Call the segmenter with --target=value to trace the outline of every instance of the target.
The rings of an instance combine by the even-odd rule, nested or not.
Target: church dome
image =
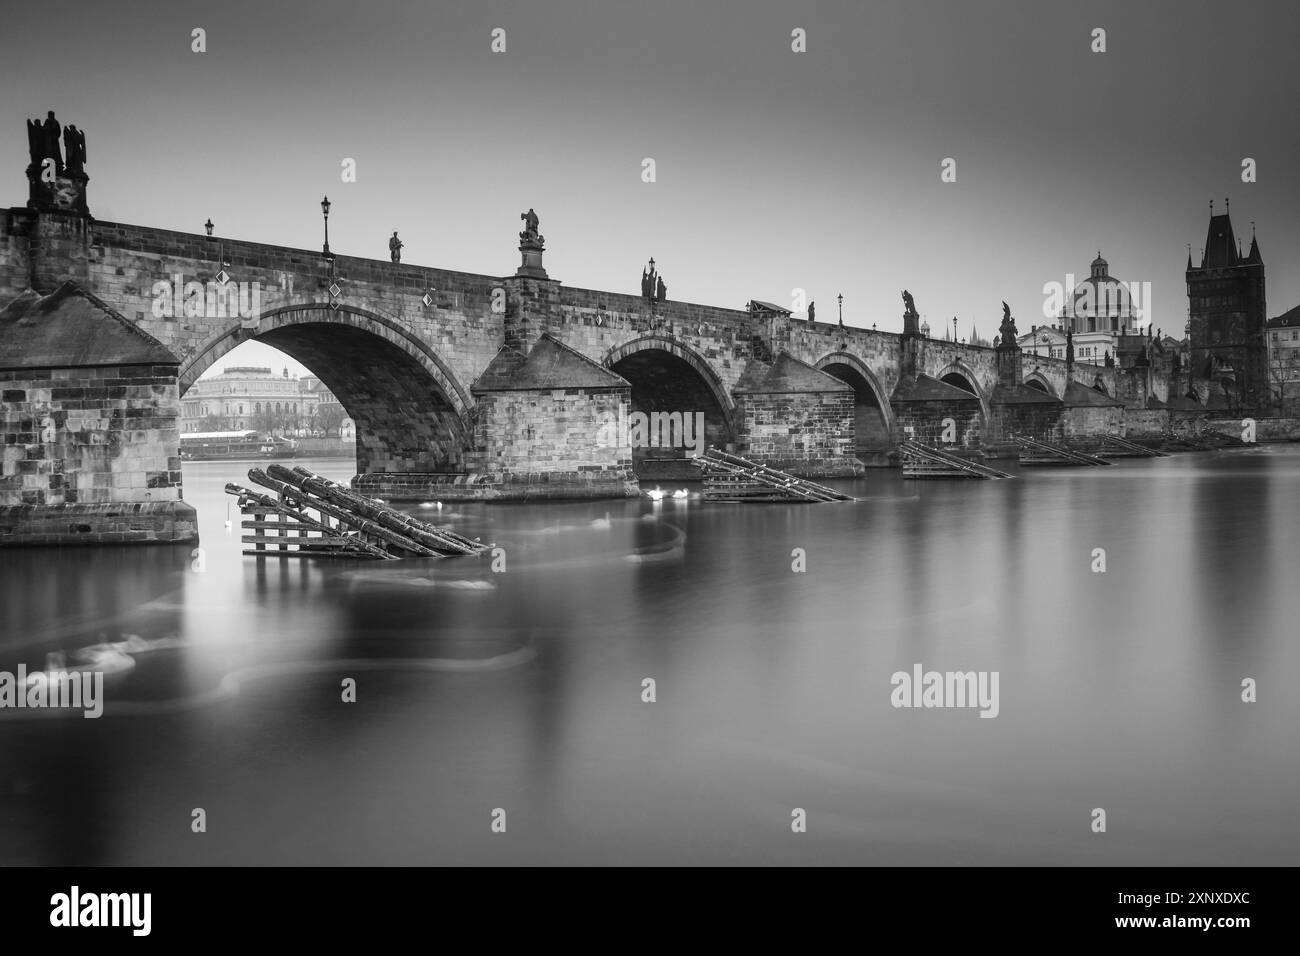
[[[1128,288],[1119,280],[1109,274],[1107,261],[1098,254],[1091,264],[1090,276],[1076,286],[1072,297],[1073,314],[1080,317],[1101,316],[1129,316],[1132,311],[1131,297]]]

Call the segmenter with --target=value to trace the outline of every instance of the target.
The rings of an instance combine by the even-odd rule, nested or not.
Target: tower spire
[[[1262,265],[1262,256],[1259,250],[1257,239],[1255,233],[1255,223],[1253,219],[1251,222],[1252,228],[1252,238],[1249,251],[1245,261],[1249,264],[1255,264]]]

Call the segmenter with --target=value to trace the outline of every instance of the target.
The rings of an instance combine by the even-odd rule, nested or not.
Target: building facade
[[[298,437],[326,432],[326,418],[333,421],[335,408],[342,412],[338,401],[315,376],[293,377],[286,368],[277,376],[270,368],[238,366],[199,379],[182,398],[182,433],[235,430],[255,430],[278,435]],[[337,434],[338,422],[333,422],[333,430]],[[322,408],[328,413],[323,419]]]
[[[1270,394],[1274,404],[1284,414],[1294,413],[1300,405],[1300,306],[1296,306],[1287,312],[1268,321],[1266,327],[1267,339],[1266,343]]]

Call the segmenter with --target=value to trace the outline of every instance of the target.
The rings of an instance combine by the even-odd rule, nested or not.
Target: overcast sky
[[[837,292],[848,324],[900,330],[904,286],[933,327],[952,320],[991,339],[1005,298],[1022,329],[1043,321],[1043,283],[1084,276],[1099,248],[1121,280],[1151,282],[1154,324],[1181,337],[1187,309],[1183,274],[1189,242],[1199,257],[1211,199],[1231,198],[1234,224],[1247,243],[1255,219],[1267,271],[1270,317],[1300,303],[1300,72],[1293,63],[1300,4],[1288,2],[865,2],[861,0],[588,2],[168,2],[23,4],[6,11],[0,134],[10,206],[26,201],[24,119],[52,110],[87,133],[90,211],[102,219],[198,232],[210,216],[221,235],[311,249],[321,244],[320,198],[329,193],[331,247],[341,254],[386,258],[388,234],[399,229],[408,262],[497,275],[514,272],[520,210],[537,208],[551,276],[571,285],[637,293],[643,263],[655,256],[672,298],[739,308],[751,297],[789,304],[794,287],[807,289],[824,321],[834,318]],[[265,361],[246,347],[226,356],[226,365]],[[207,53],[190,52],[194,27],[207,29]],[[357,183],[339,181],[344,158],[357,160]],[[1258,163],[1258,183],[1240,181],[1245,157]],[[941,161],[956,159],[956,183],[940,182]],[[491,53],[491,30],[506,30],[506,53]],[[790,50],[794,28],[807,30],[807,53]],[[645,157],[656,160],[657,183],[640,180]],[[1106,29],[1106,53],[1090,52],[1096,27]]]

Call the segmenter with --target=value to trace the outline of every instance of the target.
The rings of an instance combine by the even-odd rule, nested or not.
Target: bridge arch
[[[612,348],[603,361],[604,365],[627,380],[632,386],[630,412],[654,413],[659,412],[704,413],[704,444],[722,447],[737,441],[736,411],[734,403],[721,379],[705,358],[680,339],[660,334],[649,334]],[[649,474],[646,461],[682,456],[682,449],[660,451],[633,445],[634,469],[640,474]]]
[[[1027,386],[1036,388],[1053,397],[1059,397],[1055,393],[1050,381],[1040,373],[1036,371],[1024,376],[1023,383]]]
[[[935,377],[948,384],[972,393],[978,398],[985,421],[990,419],[990,408],[987,396],[979,383],[979,378],[967,364],[958,360],[950,363],[938,372]]]
[[[466,418],[473,402],[448,367],[434,351],[393,321],[368,310],[348,306],[332,309],[322,303],[301,303],[264,311],[256,329],[245,329],[237,322],[202,345],[180,366],[180,385],[182,396],[208,367],[223,355],[249,340],[271,345],[302,363],[333,393],[356,424],[358,472],[439,472],[463,470],[468,441]]]
[[[886,391],[873,371],[861,358],[847,351],[842,350],[828,354],[815,363],[815,367],[850,385],[855,391],[855,436],[857,457],[867,463],[877,458],[882,464],[893,447],[894,416]]]

